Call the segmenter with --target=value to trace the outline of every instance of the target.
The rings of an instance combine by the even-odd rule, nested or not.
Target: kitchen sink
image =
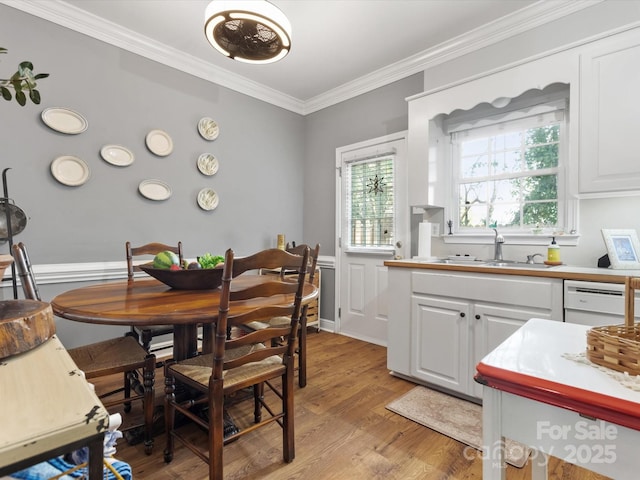
[[[484,263],[484,266],[488,266],[506,268],[532,269],[546,269],[552,266],[542,263],[531,263],[516,261],[511,261],[507,260],[499,261],[489,260]]]
[[[477,266],[503,268],[535,269],[546,269],[552,267],[543,263],[527,263],[522,261],[504,260],[500,261],[494,260],[480,260],[478,259],[470,260],[446,258],[444,259],[440,259],[429,262],[429,263],[433,263],[454,265]]]
[[[487,265],[487,262],[483,260],[465,260],[463,256],[461,259],[456,259],[448,258],[431,261],[429,263],[447,264],[454,265],[461,265],[482,266]]]

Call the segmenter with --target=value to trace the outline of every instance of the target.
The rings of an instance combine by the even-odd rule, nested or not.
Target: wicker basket
[[[625,324],[596,327],[590,329],[587,334],[587,358],[593,363],[621,372],[626,372],[631,375],[640,375],[640,323],[636,324],[634,320],[634,290],[640,287],[640,278],[629,278],[625,279]]]

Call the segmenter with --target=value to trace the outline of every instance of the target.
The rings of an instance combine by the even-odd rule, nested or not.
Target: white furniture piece
[[[395,300],[389,304],[388,353],[387,367],[395,374],[422,383],[433,385],[467,396],[478,399],[482,397],[482,387],[473,381],[476,363],[531,318],[562,318],[562,280],[553,278],[402,268],[389,268],[389,297]]]
[[[94,480],[102,479],[103,469],[103,445],[104,433],[108,429],[109,415],[104,407],[57,337],[53,336],[39,345],[23,353],[0,359],[0,403],[2,415],[2,426],[0,430],[0,477],[85,446],[89,446],[89,479]],[[51,309],[48,303],[38,301],[46,308]]]
[[[533,318],[485,357],[477,366],[476,380],[484,385],[483,408],[483,480],[505,479],[504,455],[501,447],[504,436],[532,447],[532,480],[547,479],[547,455],[552,455],[579,466],[616,479],[636,478],[640,467],[637,445],[640,440],[640,393],[621,385],[619,381],[600,369],[573,359],[565,358],[564,354],[578,354],[585,351],[587,326]]]

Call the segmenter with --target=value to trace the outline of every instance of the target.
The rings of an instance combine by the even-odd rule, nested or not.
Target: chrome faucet
[[[535,262],[534,260],[536,256],[539,256],[543,258],[543,255],[540,253],[536,253],[532,255],[527,255],[527,259],[526,263],[529,264],[534,264]]]
[[[497,229],[494,228],[495,235],[494,246],[494,260],[498,261],[502,261],[503,259],[502,246],[504,243],[504,237],[500,234],[498,233]]]

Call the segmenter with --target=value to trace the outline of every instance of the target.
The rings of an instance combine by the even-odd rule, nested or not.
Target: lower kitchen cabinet
[[[433,272],[418,270],[390,268],[389,273],[390,298],[395,298],[390,306],[389,321],[388,366],[394,373],[471,397],[481,398],[483,389],[472,380],[477,363],[530,318],[544,318],[562,321],[562,303],[563,287],[561,279],[493,274],[475,274],[463,272]]]

